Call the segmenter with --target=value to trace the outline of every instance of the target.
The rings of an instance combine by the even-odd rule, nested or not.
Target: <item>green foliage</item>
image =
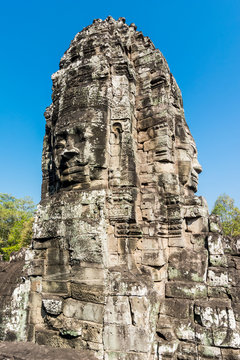
[[[35,209],[35,205],[29,196],[22,199],[18,199],[8,194],[0,194],[0,252],[3,256],[5,260],[9,259],[11,252],[19,250],[22,247],[29,245],[32,237],[32,232],[33,216]]]
[[[224,235],[234,236],[232,237],[240,236],[240,210],[239,208],[235,206],[234,200],[227,195],[225,194],[224,194],[219,196],[215,203],[214,208],[212,212],[212,214],[217,215],[220,217],[220,221],[222,225]]]

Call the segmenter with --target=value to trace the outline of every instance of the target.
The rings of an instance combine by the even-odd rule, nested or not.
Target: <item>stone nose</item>
[[[198,173],[196,174],[200,174],[202,171],[202,167],[197,159],[194,159],[193,162],[193,166],[194,170]]]
[[[68,160],[69,159],[73,157],[74,156],[79,154],[79,150],[75,148],[71,147],[72,148],[68,147],[70,148],[66,148],[63,153],[62,156],[64,158]]]

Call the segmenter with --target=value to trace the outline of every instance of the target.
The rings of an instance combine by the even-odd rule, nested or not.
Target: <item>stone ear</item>
[[[120,122],[117,122],[113,124],[112,129],[113,131],[116,135],[122,133],[123,131],[122,126]]]

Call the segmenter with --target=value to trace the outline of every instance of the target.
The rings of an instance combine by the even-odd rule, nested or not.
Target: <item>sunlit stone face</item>
[[[103,174],[102,174],[105,169],[106,127],[106,118],[104,112],[98,114],[95,118],[89,118],[84,122],[81,118],[79,121],[64,127],[59,127],[57,123],[54,133],[53,150],[57,178],[59,183],[58,188],[65,188],[70,186],[73,188],[89,187],[92,183],[102,179]]]
[[[156,161],[165,162],[173,162],[172,153],[173,155],[173,135],[169,125],[164,123],[165,124],[155,126],[154,128],[156,148],[155,149],[155,159]]]
[[[56,141],[55,146],[55,153],[57,172],[58,172],[60,181],[63,187],[70,185],[78,183],[85,183],[89,181],[89,163],[91,160],[91,154],[89,154],[90,147],[90,143],[92,135],[88,128],[83,129],[85,128],[78,126],[63,130],[57,132],[55,136]]]
[[[186,337],[181,330],[183,322],[181,313],[178,319],[178,311],[172,312],[173,303],[178,309],[181,302],[192,303],[198,310],[189,312],[188,320],[190,332],[196,328],[196,315],[200,320],[197,325],[201,335],[203,330],[201,302],[206,303],[207,295],[216,306],[215,295],[220,293],[212,276],[208,279],[208,262],[213,271],[223,247],[218,251],[215,244],[219,239],[217,234],[212,234],[212,243],[207,241],[210,223],[204,198],[193,195],[197,190],[198,176],[202,168],[198,162],[196,146],[185,120],[181,93],[161,53],[132,26],[128,27],[121,18],[117,21],[110,18],[103,22],[99,20],[76,36],[61,61],[61,68],[53,77],[53,103],[45,113],[47,123],[43,155],[43,182],[42,199],[34,227],[35,235],[33,246],[36,257],[30,270],[33,277],[31,298],[39,300],[31,302],[29,319],[36,311],[38,322],[37,327],[31,323],[31,333],[36,334],[36,342],[50,344],[58,342],[61,346],[91,349],[98,359],[117,358],[146,360],[152,358],[185,358],[179,342],[188,347]],[[172,341],[162,341],[166,327],[174,337],[174,349],[169,352]],[[60,301],[59,311],[52,310],[56,301]],[[221,274],[217,265],[216,279]],[[207,291],[212,282],[214,286],[211,292]],[[187,307],[179,311],[186,314]],[[43,284],[43,290],[39,290],[39,284]]]
[[[183,124],[180,128],[179,123],[176,127],[176,154],[177,160],[178,174],[180,182],[184,187],[194,191],[195,192],[197,191],[198,181],[198,175],[202,172],[202,168],[198,161],[197,156],[197,152],[196,145],[190,132],[186,124]]]

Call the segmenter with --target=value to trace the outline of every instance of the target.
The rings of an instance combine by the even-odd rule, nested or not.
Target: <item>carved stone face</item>
[[[77,126],[70,129],[66,129],[62,131],[58,131],[55,135],[55,160],[56,166],[60,181],[63,187],[64,187],[78,183],[85,183],[89,181],[89,163],[91,154],[89,154],[90,147],[91,133],[88,128],[78,127]]]
[[[173,161],[172,157],[173,147],[173,138],[172,133],[169,127],[165,124],[163,125],[158,125],[154,127],[155,139],[156,139],[155,144],[156,142],[155,155],[155,159],[156,161],[165,162],[171,162]]]
[[[179,125],[176,126],[176,154],[178,170],[179,179],[181,184],[187,188],[196,192],[198,184],[198,175],[202,172],[202,168],[198,161],[197,156],[197,152],[196,145],[189,130],[187,126],[183,124],[180,129]]]
[[[75,188],[80,188],[84,185],[89,187],[92,181],[101,179],[101,174],[104,168],[105,158],[105,138],[104,134],[105,131],[103,122],[100,127],[97,123],[93,123],[89,120],[88,122],[74,123],[76,124],[63,128],[56,128],[54,136],[54,159],[56,167],[56,172],[60,187],[61,188],[72,186]]]

